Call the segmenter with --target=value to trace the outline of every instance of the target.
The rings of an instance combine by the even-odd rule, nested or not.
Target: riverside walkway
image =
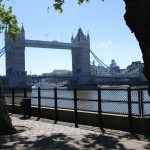
[[[79,125],[79,128],[74,128],[74,124],[61,122],[57,122],[55,125],[53,120],[43,119],[36,121],[37,118],[33,117],[27,120],[23,120],[19,119],[20,115],[13,115],[11,116],[14,126],[25,126],[26,130],[23,132],[18,133],[13,135],[1,136],[0,137],[0,150],[6,150],[4,149],[15,150],[30,150],[28,149],[35,150],[143,150],[150,149],[150,134],[148,135],[144,135],[133,133],[108,129],[101,129],[97,127],[93,127],[89,126]]]

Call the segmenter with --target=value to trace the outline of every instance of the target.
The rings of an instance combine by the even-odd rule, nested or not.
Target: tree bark
[[[127,25],[130,29],[135,35],[136,38],[139,43],[141,50],[143,56],[144,66],[143,72],[148,81],[148,91],[150,96],[150,0],[124,0],[126,7],[126,12],[124,16],[124,18],[126,22]]]
[[[1,78],[0,80],[0,135],[5,134],[12,134],[17,132],[17,130],[13,127],[11,119],[9,115],[8,110],[7,108],[5,99],[2,87]]]

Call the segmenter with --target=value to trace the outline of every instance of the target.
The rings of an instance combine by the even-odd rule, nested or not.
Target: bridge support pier
[[[91,88],[89,89],[93,88],[97,88],[96,77],[93,75],[79,75],[78,77],[77,75],[77,80],[74,82],[72,82],[68,83],[67,87],[68,89],[77,88],[83,88],[87,89]]]
[[[20,76],[10,76],[7,78],[8,82],[8,83],[7,87],[13,87],[11,88],[18,87],[26,87],[27,86],[26,81],[27,83],[27,79],[26,75],[22,75]]]
[[[84,85],[82,84],[87,85],[92,85],[96,83],[95,80],[97,78],[93,75],[79,75],[77,78],[77,84],[79,84]]]

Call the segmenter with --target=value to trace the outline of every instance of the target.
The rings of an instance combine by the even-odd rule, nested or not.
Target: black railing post
[[[144,115],[143,104],[144,103],[143,98],[143,90],[142,89],[140,90],[141,96],[141,100],[140,98],[141,102],[141,117],[145,116]]]
[[[41,89],[42,88],[38,87],[38,119],[42,118],[41,117]]]
[[[24,98],[27,98],[27,90],[28,89],[24,88]]]
[[[127,90],[128,92],[128,110],[129,124],[129,128],[131,132],[132,130],[132,109],[131,96],[131,88],[129,86]]]
[[[141,91],[142,90],[138,89],[138,97],[139,109],[139,116],[141,116]]]
[[[12,113],[15,113],[15,90],[16,89],[12,88]]]
[[[74,107],[75,121],[75,127],[78,128],[78,119],[77,106],[77,91],[75,87],[74,90]]]
[[[99,121],[99,125],[101,129],[103,127],[102,114],[102,108],[101,101],[102,103],[101,98],[101,90],[102,89],[98,88],[98,107]]]
[[[57,108],[58,108],[57,103],[57,88],[54,88],[54,94],[55,106],[55,122],[56,124],[58,119],[58,115]]]

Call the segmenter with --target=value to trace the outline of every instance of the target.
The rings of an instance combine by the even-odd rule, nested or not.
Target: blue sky
[[[50,41],[55,40],[62,42],[70,42],[72,34],[75,36],[80,26],[86,35],[89,31],[91,42],[91,49],[97,56],[101,60],[107,65],[110,65],[111,60],[114,59],[121,68],[125,68],[134,61],[142,61],[142,55],[137,41],[134,36],[126,25],[123,17],[125,12],[125,6],[123,0],[105,0],[105,2],[101,2],[100,0],[93,0],[88,4],[84,3],[84,4],[80,6],[77,4],[77,0],[66,0],[66,1],[63,7],[63,12],[61,15],[52,8],[52,0],[16,0],[10,2],[13,7],[13,11],[17,16],[18,20],[18,24],[21,28],[23,22],[25,30],[26,39]],[[26,68],[27,73],[30,74],[30,69],[33,75],[34,74],[48,73],[55,69],[64,69],[71,70],[72,68],[71,51],[69,50],[50,49],[32,48],[26,48],[25,52]],[[5,56],[3,55],[0,59],[0,75],[5,75]],[[4,37],[2,33],[0,36],[0,48],[4,47]],[[51,7],[49,13],[47,11],[47,6]],[[91,55],[91,61],[94,59]]]

